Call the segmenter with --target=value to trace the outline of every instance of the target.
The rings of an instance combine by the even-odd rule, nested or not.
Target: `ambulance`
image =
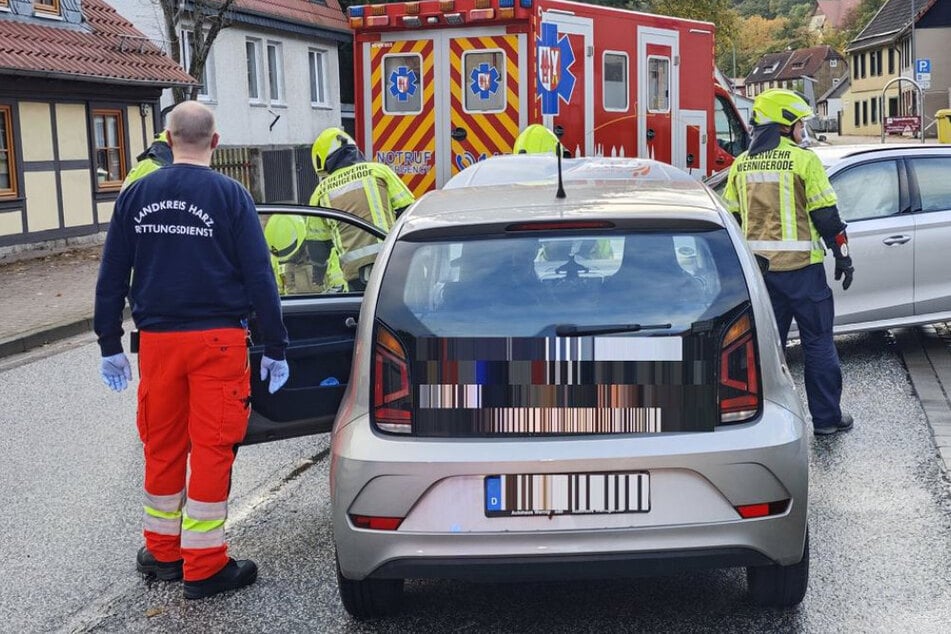
[[[391,166],[417,195],[439,187],[464,168],[493,155],[511,153],[516,136],[530,123],[540,123],[559,134],[566,151],[575,157],[607,156],[644,157],[670,163],[700,178],[729,166],[748,143],[748,131],[726,89],[715,78],[713,23],[559,0],[423,0],[348,7],[348,20],[354,32],[356,123],[356,139],[369,158]]]

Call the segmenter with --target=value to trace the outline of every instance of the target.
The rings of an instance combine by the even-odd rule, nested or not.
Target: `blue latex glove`
[[[277,391],[285,384],[289,377],[289,367],[286,360],[278,360],[272,359],[266,356],[262,356],[260,377],[262,381],[266,380],[270,374],[270,381],[268,389],[269,393],[273,394]]]
[[[100,373],[101,377],[106,386],[116,392],[120,392],[126,388],[132,379],[132,373],[130,363],[124,352],[101,358]]]

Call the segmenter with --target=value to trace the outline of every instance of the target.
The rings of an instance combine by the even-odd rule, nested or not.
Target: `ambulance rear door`
[[[436,95],[435,52],[439,32],[414,32],[410,40],[405,34],[384,33],[380,40],[363,43],[363,94],[369,96],[368,104],[364,106],[363,131],[368,159],[388,165],[402,178],[412,192],[418,197],[437,186],[438,178],[437,167],[438,163],[436,134],[437,126],[447,127],[448,123],[437,109]]]
[[[519,63],[527,58],[527,36],[523,33],[507,33],[504,27],[467,28],[464,34],[453,30],[444,31],[443,45],[437,59],[437,73],[446,75],[449,87],[444,108],[448,110],[449,134],[437,140],[437,156],[449,156],[447,170],[437,169],[437,182],[440,187],[451,177],[472,164],[493,155],[511,153],[516,138],[527,122],[527,63]]]

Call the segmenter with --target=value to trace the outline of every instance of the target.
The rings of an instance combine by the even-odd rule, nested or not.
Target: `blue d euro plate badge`
[[[490,476],[485,478],[485,494],[486,512],[498,512],[502,511],[502,501],[501,476]]]

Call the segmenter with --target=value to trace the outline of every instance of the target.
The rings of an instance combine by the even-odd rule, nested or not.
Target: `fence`
[[[290,148],[266,149],[251,147],[218,148],[214,154],[211,167],[217,171],[234,179],[243,184],[251,193],[254,200],[259,203],[273,203],[306,204],[317,182],[310,159],[310,145]]]
[[[240,147],[223,148],[219,147],[213,155],[211,168],[238,181],[250,191],[254,200],[259,202],[264,201],[261,185],[260,151],[256,148]]]

